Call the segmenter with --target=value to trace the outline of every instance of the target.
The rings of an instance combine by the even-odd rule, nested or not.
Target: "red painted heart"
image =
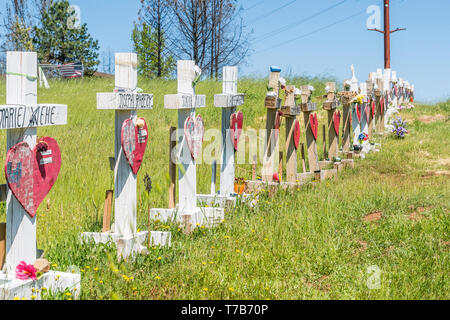
[[[356,106],[355,107],[357,116],[358,122],[361,122],[361,106],[360,104],[356,104]]]
[[[300,126],[300,122],[296,119],[294,123],[294,145],[297,150],[300,142],[301,131]]]
[[[190,115],[186,120],[184,126],[185,136],[188,147],[191,153],[192,159],[196,160],[201,150],[204,134],[204,123],[202,118],[199,114],[194,120]]]
[[[239,140],[242,132],[243,124],[243,113],[240,111],[237,112],[232,114],[230,118],[230,137],[232,142],[234,146],[235,151],[239,150],[238,149]]]
[[[136,175],[140,168],[145,153],[148,140],[148,128],[144,118],[140,118],[135,121],[133,119],[129,119],[125,120],[122,126],[121,133],[121,142],[123,151],[126,158],[131,168],[132,172]]]
[[[340,124],[341,116],[340,111],[335,111],[333,115],[333,120],[334,128],[336,135],[339,135]]]
[[[8,185],[13,194],[30,217],[35,217],[37,209],[49,192],[57,179],[61,165],[61,156],[59,147],[57,143],[53,138],[47,137],[42,137],[32,151],[27,142],[21,142],[12,147],[7,153],[5,167],[5,174]]]
[[[317,114],[310,114],[310,124],[311,130],[313,134],[315,140],[317,140],[318,134],[318,121]]]
[[[278,137],[279,131],[281,124],[282,118],[281,120],[282,114],[282,112],[278,111],[276,114],[274,129],[275,129],[275,138],[277,141]]]

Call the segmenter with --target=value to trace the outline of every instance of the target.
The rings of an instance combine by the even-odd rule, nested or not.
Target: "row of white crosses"
[[[402,79],[398,80],[396,72],[389,69],[377,69],[377,72],[370,72],[368,81],[358,84],[353,65],[351,66],[352,74],[352,79],[344,81],[344,86],[348,87],[350,91],[363,97],[357,104],[358,97],[353,99],[352,118],[353,146],[361,143],[361,134],[364,134],[369,140],[372,139],[373,129],[374,125],[376,132],[380,133],[384,132],[386,128],[390,128],[389,124],[393,115],[398,112],[398,107],[413,96],[414,87]],[[363,149],[367,152],[373,148],[366,141],[363,145]],[[375,119],[372,118],[372,103],[375,103]]]
[[[37,54],[33,52],[7,52],[7,67],[6,86],[7,90],[6,105],[0,106],[0,128],[7,131],[7,151],[20,142],[26,142],[31,149],[35,148],[37,141],[37,127],[56,125],[63,125],[67,123],[67,106],[54,104],[37,104]],[[34,264],[37,259],[36,234],[36,214],[32,218],[8,188],[6,204],[7,219],[6,226],[6,259],[4,267],[0,272],[0,299],[29,298],[33,295],[39,296],[43,287],[53,291],[76,290],[75,293],[79,292],[80,284],[80,275],[78,274],[49,271],[38,281],[28,280],[20,280],[15,278],[15,270],[18,264],[23,261],[27,264]],[[46,163],[51,163],[51,150],[46,153],[50,156],[46,161],[40,163],[40,170],[45,170]],[[35,181],[31,183],[31,188],[35,187]],[[33,192],[33,189],[28,188],[26,192]],[[20,178],[21,171],[17,171]],[[17,170],[20,168],[11,168]]]
[[[206,97],[203,95],[196,95],[195,90],[195,86],[199,78],[201,71],[194,61],[188,60],[180,60],[177,64],[177,72],[178,94],[166,95],[164,99],[164,108],[178,111],[178,131],[179,133],[177,151],[172,151],[172,157],[175,155],[177,163],[179,168],[178,173],[179,197],[177,206],[173,209],[156,208],[150,209],[150,219],[165,222],[175,221],[183,224],[185,229],[191,231],[197,227],[201,226],[212,227],[223,221],[224,217],[224,208],[202,207],[197,206],[197,198],[196,161],[188,144],[187,133],[185,129],[187,121],[193,124],[193,139],[198,139],[204,136],[195,129],[201,130],[203,126],[201,118],[196,117],[196,109],[206,107]],[[200,143],[201,150],[201,141],[191,141],[194,143]],[[229,93],[234,95],[234,91]]]
[[[115,182],[114,195],[115,218],[114,225],[114,230],[100,233],[88,232],[82,234],[82,238],[86,240],[92,239],[95,243],[102,243],[113,242],[117,244],[117,253],[120,258],[127,258],[138,253],[146,253],[147,249],[143,243],[149,236],[151,245],[171,246],[171,236],[170,232],[146,231],[137,232],[136,220],[137,212],[137,197],[136,193],[137,175],[133,171],[125,157],[122,145],[122,126],[127,119],[131,119],[135,124],[138,120],[136,110],[151,110],[153,105],[153,94],[137,93],[137,68],[138,62],[137,55],[133,53],[115,53],[115,90],[111,93],[97,93],[97,110],[115,110],[115,159],[114,178]]]

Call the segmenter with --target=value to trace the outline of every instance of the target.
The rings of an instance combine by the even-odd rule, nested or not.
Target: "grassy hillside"
[[[82,299],[394,299],[449,299],[449,201],[450,147],[448,143],[450,102],[432,106],[419,106],[414,110],[402,112],[402,116],[409,120],[410,133],[405,140],[397,140],[389,136],[378,137],[376,141],[382,144],[381,152],[369,155],[365,161],[357,161],[355,170],[345,172],[338,180],[303,189],[294,193],[279,192],[275,197],[261,196],[259,206],[253,209],[241,205],[227,212],[224,224],[215,230],[198,229],[193,236],[188,237],[182,234],[176,225],[151,225],[152,230],[172,230],[173,247],[169,249],[151,248],[149,256],[140,256],[136,261],[116,264],[114,248],[107,246],[94,247],[80,244],[76,238],[82,231],[100,231],[105,190],[113,188],[113,175],[109,168],[108,157],[114,154],[113,136],[114,112],[96,110],[96,93],[112,91],[114,84],[112,79],[85,79],[77,81],[51,82],[51,90],[39,89],[37,101],[68,104],[68,126],[38,128],[39,136],[49,135],[57,139],[62,152],[62,168],[56,184],[38,211],[38,245],[46,251],[46,256],[57,270],[78,269],[82,276]],[[145,158],[138,177],[138,227],[146,230],[148,207],[167,207],[169,140],[169,127],[176,124],[177,112],[163,109],[163,95],[176,92],[176,82],[142,81],[138,84],[146,92],[155,94],[155,109],[138,113],[148,121],[150,137]],[[263,101],[266,90],[266,81],[250,80],[239,81],[239,91],[246,93],[246,104],[239,108],[244,111],[245,127],[259,129],[265,126],[265,111]],[[197,93],[207,95],[207,107],[198,111],[204,118],[207,129],[220,127],[221,111],[212,107],[213,95],[221,91],[221,83],[204,82],[199,84]],[[209,165],[198,165],[198,192],[209,193],[210,169]],[[372,266],[380,272],[381,284],[380,289],[368,290],[367,283],[372,274],[367,269]],[[146,196],[142,179],[146,172],[152,177],[153,187],[150,197]],[[240,165],[236,175],[251,178],[250,165]],[[318,80],[314,84],[317,97],[323,93],[324,83]],[[0,104],[5,103],[5,82],[0,80]],[[0,208],[0,221],[6,221],[3,203]],[[294,85],[308,84],[305,79],[296,79]],[[319,123],[324,123],[325,113],[319,111]],[[6,134],[1,134],[0,145],[5,146]],[[0,163],[4,162],[5,153],[0,153]],[[5,183],[4,175],[0,175],[0,183]],[[50,207],[45,206],[49,198]],[[322,142],[320,137],[318,151]]]

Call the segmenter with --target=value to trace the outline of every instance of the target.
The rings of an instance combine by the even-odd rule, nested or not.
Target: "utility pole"
[[[367,29],[371,31],[376,31],[384,34],[384,56],[385,64],[384,68],[386,69],[390,69],[390,34],[395,32],[400,31],[406,30],[406,28],[398,28],[394,30],[390,30],[390,15],[389,11],[390,7],[390,0],[384,0],[384,30],[380,30],[375,28],[373,29]]]

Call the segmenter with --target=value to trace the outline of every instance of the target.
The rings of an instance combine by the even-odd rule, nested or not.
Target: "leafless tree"
[[[0,47],[4,50],[31,50],[32,48],[31,40],[33,27],[39,24],[41,19],[42,13],[45,12],[54,1],[55,0],[8,0],[5,4],[5,13],[2,17],[2,31],[4,42]]]
[[[234,65],[241,63],[245,58],[249,50],[249,39],[245,32],[245,27],[242,19],[239,15],[238,5],[236,0],[170,0],[169,2],[175,19],[173,29],[169,36],[174,46],[174,53],[176,57],[180,59],[185,58],[193,59],[201,68],[209,73],[210,77],[218,77],[221,71],[222,66],[227,64]]]

